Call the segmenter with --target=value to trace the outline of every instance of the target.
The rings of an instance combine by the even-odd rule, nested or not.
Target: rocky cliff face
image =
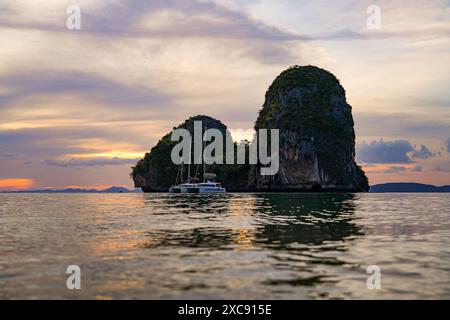
[[[280,161],[278,174],[271,176],[261,176],[258,165],[213,165],[207,170],[217,174],[217,179],[230,191],[368,191],[369,187],[368,181],[363,171],[355,162],[355,135],[351,107],[346,101],[345,91],[334,75],[322,69],[311,66],[295,66],[281,73],[274,81],[266,93],[265,102],[256,121],[255,129],[279,129],[280,139]],[[136,187],[140,187],[145,191],[167,191],[170,186],[175,183],[178,168],[170,160],[171,151],[176,142],[169,141],[171,133],[167,133],[158,143],[134,168],[131,174]],[[227,127],[218,120],[205,116],[197,116],[189,119],[179,126],[188,129],[192,134],[194,120],[201,120],[209,128],[216,128],[224,133]]]
[[[267,128],[280,130],[280,165],[278,173],[273,176],[261,176],[256,167],[251,171],[250,187],[260,190],[279,190],[318,191],[322,190],[345,191],[368,191],[369,187],[367,178],[362,170],[355,162],[355,139],[354,126],[350,105],[346,102],[345,91],[333,74],[322,69],[311,66],[300,67],[296,66],[281,73],[270,86],[266,94],[265,102],[256,121],[255,129]]]

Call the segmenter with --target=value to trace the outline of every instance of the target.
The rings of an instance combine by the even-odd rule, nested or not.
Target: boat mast
[[[184,169],[183,171],[184,167],[184,162],[181,163],[181,169],[180,167],[181,171],[181,174],[180,183],[184,183],[183,178],[184,180]]]
[[[177,170],[177,174],[175,184],[176,186],[178,183],[178,179],[180,175],[180,167],[181,169],[180,165]]]
[[[205,177],[205,162],[204,155],[202,156],[203,168],[203,180],[204,184],[206,182]],[[205,124],[205,133],[203,137],[203,148],[202,152],[203,154],[206,145],[205,142],[206,130],[207,128]]]
[[[190,140],[189,157],[190,157],[188,165],[188,175],[187,182],[190,183],[191,181],[191,153],[192,145],[192,141]]]

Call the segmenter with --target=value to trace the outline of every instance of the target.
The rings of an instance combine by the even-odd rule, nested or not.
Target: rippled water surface
[[[26,298],[151,299],[157,298],[184,299],[218,298],[233,299],[279,298],[300,299],[332,298],[369,299],[450,298],[450,194],[236,194],[214,195],[130,194],[0,194],[0,298]],[[70,265],[81,266],[81,290],[70,291],[66,287],[66,268]],[[368,290],[366,267],[377,264],[381,269],[381,290]]]

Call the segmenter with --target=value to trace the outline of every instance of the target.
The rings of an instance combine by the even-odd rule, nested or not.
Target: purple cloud
[[[9,105],[20,99],[31,96],[51,94],[78,94],[83,95],[93,100],[101,101],[109,106],[124,106],[128,107],[139,106],[149,107],[160,103],[169,101],[170,97],[158,91],[142,87],[131,87],[109,79],[93,74],[77,72],[30,72],[4,76],[0,78],[0,82],[11,89],[12,93],[0,95],[0,107]]]
[[[433,154],[425,145],[421,145],[420,149],[418,150],[414,150],[411,155],[413,158],[426,159],[434,156],[434,152]]]
[[[409,141],[405,140],[387,141],[380,140],[378,141],[373,141],[369,143],[364,142],[357,145],[357,154],[358,160],[367,163],[411,163],[412,161],[408,155],[408,153],[414,151],[413,147]]]
[[[413,159],[426,159],[435,155],[425,145],[421,145],[420,149],[418,149],[407,140],[403,140],[385,141],[381,139],[378,141],[373,141],[369,143],[363,142],[357,145],[357,160],[366,163],[405,163],[405,164],[414,162]]]
[[[63,167],[65,168],[70,167],[79,168],[100,166],[121,165],[130,164],[134,164],[140,159],[126,159],[114,157],[115,158],[102,158],[80,159],[71,159],[65,160],[49,159],[44,161],[44,164],[51,166]]]

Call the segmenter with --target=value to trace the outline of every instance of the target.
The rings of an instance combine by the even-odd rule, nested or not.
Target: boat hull
[[[226,189],[222,187],[172,187],[169,189],[169,193],[186,193],[190,194],[207,193],[226,193]]]
[[[181,193],[181,189],[178,187],[173,187],[169,188],[169,193]]]
[[[225,188],[219,187],[199,187],[199,192],[197,193],[224,193],[226,192]]]
[[[208,182],[198,183],[189,183],[178,185],[173,186],[169,188],[169,193],[225,193],[226,189],[219,184],[209,181]]]

